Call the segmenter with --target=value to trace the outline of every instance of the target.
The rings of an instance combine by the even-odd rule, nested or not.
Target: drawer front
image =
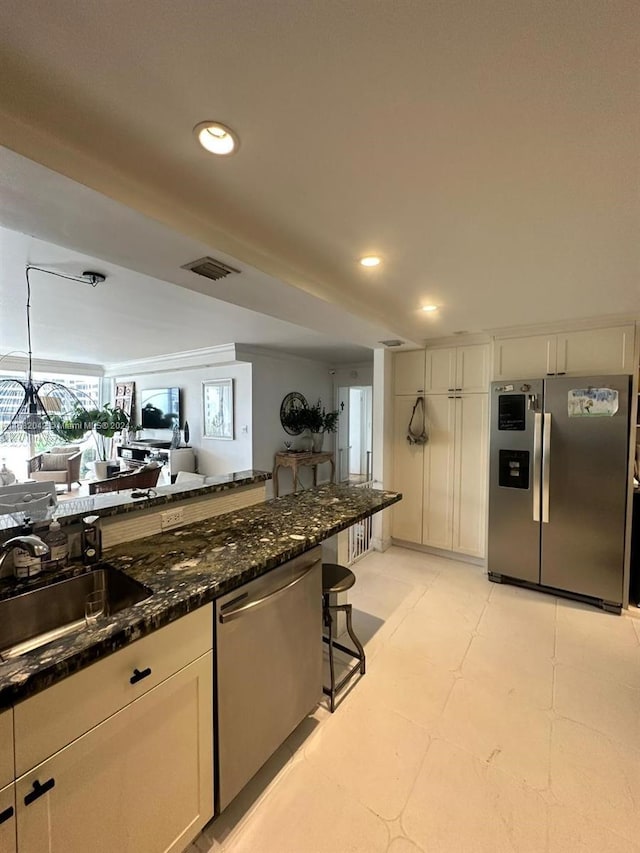
[[[15,853],[16,847],[16,815],[15,792],[15,786],[13,782],[0,790],[0,850],[3,853]]]
[[[16,775],[21,775],[157,685],[212,648],[213,622],[211,603],[116,652],[14,707]]]
[[[15,776],[14,771],[14,742],[13,719],[13,709],[8,710],[0,713],[0,788],[14,781]]]

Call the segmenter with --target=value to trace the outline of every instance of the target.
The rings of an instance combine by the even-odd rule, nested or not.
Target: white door
[[[3,853],[15,853],[16,849],[16,826],[15,803],[15,785],[12,783],[0,790],[0,850]]]
[[[428,431],[429,439],[424,452],[423,545],[451,550],[452,546],[455,424],[455,399],[446,395],[431,395],[426,398]]]
[[[455,400],[456,412],[456,433],[453,518],[453,550],[462,553],[477,557],[485,557],[487,487],[488,421],[488,394],[469,394]]]
[[[575,331],[558,335],[558,347],[557,372],[577,375],[596,374],[633,373],[634,338],[635,330],[633,325],[609,328]]]
[[[477,345],[461,346],[456,348],[456,372],[455,387],[457,391],[468,392],[487,392],[489,381],[489,348],[488,344],[475,344]]]
[[[425,387],[425,349],[412,351],[394,353],[394,395],[408,395],[424,393]]]
[[[494,344],[494,363],[493,376],[494,380],[506,380],[515,379],[538,378],[556,373],[556,347],[557,341],[555,335],[535,335],[526,337],[496,340]]]
[[[422,540],[423,506],[423,446],[410,445],[406,440],[407,429],[416,400],[416,396],[402,396],[394,398],[393,482],[392,489],[403,493],[403,499],[392,507],[392,536],[397,539],[420,544]]]
[[[18,848],[28,853],[181,853],[213,814],[213,696],[212,655],[210,651],[17,780]]]
[[[427,349],[426,363],[425,388],[426,393],[447,394],[454,390],[456,377],[455,373],[456,351],[455,347]]]

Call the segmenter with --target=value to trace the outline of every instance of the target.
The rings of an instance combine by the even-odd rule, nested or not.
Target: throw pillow
[[[67,467],[68,454],[56,453],[45,453],[42,457],[42,465],[41,470],[46,471],[65,471]]]

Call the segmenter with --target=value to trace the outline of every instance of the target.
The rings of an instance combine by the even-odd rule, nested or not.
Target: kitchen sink
[[[0,660],[7,660],[45,645],[86,626],[85,615],[85,601],[91,593],[101,590],[105,590],[105,603],[104,616],[112,615],[144,600],[152,594],[151,590],[112,567],[104,567],[0,601]]]

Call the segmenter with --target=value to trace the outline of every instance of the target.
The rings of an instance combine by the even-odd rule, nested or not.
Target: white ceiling
[[[78,275],[87,270],[99,271],[107,276],[106,282],[95,287],[48,275],[36,270],[30,271],[33,354],[37,357],[104,365],[238,342],[286,351],[301,356],[334,363],[364,361],[371,357],[371,350],[349,343],[349,338],[319,332],[225,302],[125,268],[4,228],[0,228],[0,357],[10,351],[27,349],[25,268],[28,263],[65,274]]]
[[[129,206],[198,243],[354,313],[411,340],[484,329],[640,311],[640,200],[637,183],[640,131],[638,56],[640,4],[626,0],[602,5],[602,0],[520,0],[516,3],[343,0],[273,0],[161,3],[4,0],[1,34],[0,142]],[[241,150],[231,158],[215,159],[198,148],[190,132],[196,122],[214,118],[228,123],[241,135]],[[386,259],[382,269],[365,271],[355,263],[358,255],[378,252]],[[439,315],[429,317],[418,310],[423,301],[441,304]],[[270,313],[281,313],[279,294]]]

